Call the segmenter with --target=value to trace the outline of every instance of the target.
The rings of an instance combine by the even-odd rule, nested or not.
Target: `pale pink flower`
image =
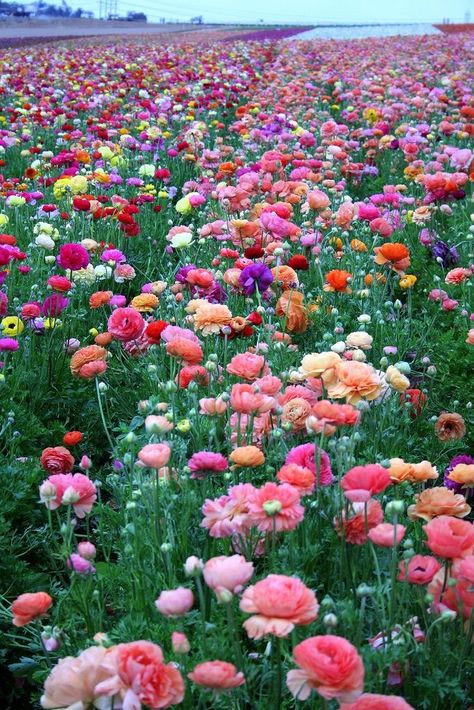
[[[247,562],[242,555],[234,555],[232,556],[220,556],[212,558],[205,563],[203,570],[204,579],[207,585],[217,593],[223,590],[227,590],[234,594],[239,593],[251,578],[254,570],[252,562]]]
[[[155,605],[158,611],[165,616],[170,617],[179,617],[185,615],[192,607],[194,603],[194,599],[192,591],[183,587],[179,587],[172,590],[163,590],[158,598],[155,602]]]

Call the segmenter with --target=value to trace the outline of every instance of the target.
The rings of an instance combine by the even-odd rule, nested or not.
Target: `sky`
[[[452,21],[465,22],[465,13],[470,11],[470,20],[474,22],[474,0],[397,0],[393,2],[384,2],[380,0],[341,0],[334,2],[318,0],[240,0],[236,2],[226,2],[222,0],[158,0],[117,0],[117,14],[125,16],[128,11],[144,12],[150,21],[158,22],[161,17],[186,21],[197,15],[202,15],[205,22],[244,23],[257,23],[261,20],[267,23],[306,24],[332,23],[395,22],[440,22],[447,16]],[[69,0],[70,6],[74,8],[80,7],[95,12],[95,17],[99,17],[99,0]]]

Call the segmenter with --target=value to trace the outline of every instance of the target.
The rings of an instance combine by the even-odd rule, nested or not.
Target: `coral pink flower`
[[[412,584],[424,585],[429,583],[442,566],[437,559],[431,556],[415,555],[407,561],[403,560],[399,563],[399,570],[398,581],[407,581]]]
[[[92,379],[104,373],[107,369],[107,363],[102,360],[96,360],[84,364],[79,370],[77,374],[85,379]]]
[[[188,461],[188,465],[192,473],[191,478],[203,478],[204,475],[208,473],[221,473],[228,469],[228,461],[222,454],[206,451],[201,451],[194,453]]]
[[[368,531],[368,537],[374,544],[383,547],[392,547],[399,544],[403,538],[406,530],[405,526],[398,524],[395,526],[389,523],[381,523]]]
[[[188,674],[188,678],[198,685],[218,691],[224,691],[232,689],[245,683],[245,678],[242,672],[237,672],[236,668],[233,664],[218,660],[201,663],[197,665],[192,672]]]
[[[19,596],[13,603],[11,609],[13,616],[13,625],[20,627],[25,626],[33,620],[44,615],[48,611],[52,604],[52,599],[49,594],[42,592],[26,593]]]
[[[248,381],[253,381],[269,373],[268,367],[263,356],[247,352],[246,353],[238,354],[233,357],[226,368],[227,372]]]
[[[200,363],[203,358],[203,352],[200,344],[192,341],[186,338],[176,337],[166,344],[166,350],[169,355],[178,358],[190,365],[194,365]]]
[[[322,486],[330,485],[334,479],[332,473],[329,457],[327,453],[312,443],[308,443],[295,447],[289,451],[285,459],[285,464],[296,464],[309,469],[316,475],[316,481]]]
[[[190,365],[182,368],[178,374],[177,381],[180,388],[186,389],[192,381],[196,382],[198,385],[203,386],[209,384],[209,373],[203,366],[197,365]]]
[[[102,646],[93,646],[80,653],[78,657],[67,657],[60,659],[51,671],[44,684],[44,693],[41,698],[41,707],[45,709],[72,708],[88,708],[99,698],[99,694],[95,691],[97,685],[107,680],[110,676],[109,670],[103,667],[102,663],[107,652],[106,648]],[[106,710],[111,707],[114,699],[118,708],[118,698],[116,697],[108,702],[102,698],[100,707]]]
[[[43,468],[50,473],[66,473],[72,470],[75,460],[67,448],[60,446],[56,447],[49,447],[43,450],[40,461]]]
[[[472,276],[471,270],[469,269],[459,267],[453,269],[449,271],[445,278],[445,283],[457,285],[464,282]]]
[[[378,464],[368,464],[364,466],[357,466],[349,470],[341,479],[340,484],[346,497],[353,502],[367,502],[372,496],[382,492],[391,484],[391,479],[387,470]]]
[[[255,391],[251,385],[245,384],[235,384],[232,388],[230,398],[230,405],[233,410],[240,413],[251,414],[261,414],[269,411],[275,406],[275,400],[271,397]]]
[[[135,642],[120,644],[108,650],[101,666],[109,677],[96,685],[95,692],[100,696],[104,695],[109,697],[119,694],[122,699],[123,707],[132,710],[139,709],[142,704],[151,709],[165,708],[181,703],[184,697],[184,683],[181,675],[174,665],[164,663],[162,650],[158,645],[142,640]]]
[[[78,518],[82,518],[91,511],[93,504],[97,498],[95,485],[86,475],[79,473],[73,474],[70,473],[66,474],[56,474],[49,477],[40,487],[40,496],[42,500],[50,510],[54,510],[62,504],[72,504],[75,513]],[[51,489],[50,494],[44,495],[47,487],[47,483]],[[53,498],[53,488],[55,493]]]
[[[214,500],[206,499],[202,507],[202,513],[205,516],[200,526],[209,530],[210,537],[221,538],[239,534],[244,535],[248,532],[250,526],[248,511],[249,501],[255,490],[251,484],[239,484],[230,488],[227,495],[222,496]]]
[[[259,489],[255,489],[249,502],[249,521],[262,532],[277,531],[286,531],[294,529],[304,518],[304,509],[300,502],[300,492],[291,485],[285,484],[278,485],[272,482],[268,482]]]
[[[190,644],[188,639],[184,633],[178,632],[173,632],[171,638],[173,652],[177,654],[185,654],[189,653],[190,649]]]
[[[171,452],[170,447],[166,444],[147,444],[138,453],[138,457],[142,464],[150,468],[159,469],[167,465]]]
[[[137,339],[142,333],[145,327],[145,321],[139,312],[133,308],[117,308],[111,315],[108,320],[107,327],[108,331],[118,340],[125,342]]]
[[[245,621],[243,625],[250,638],[258,639],[268,634],[280,637],[285,637],[293,630],[296,625],[307,625],[317,618],[319,607],[315,594],[297,578],[283,575],[270,574],[269,576],[246,589],[243,594],[240,604],[241,610],[247,613],[256,614]]]
[[[341,704],[339,710],[414,710],[414,708],[410,705],[400,696],[365,693],[351,703],[345,703]]]
[[[294,647],[294,660],[301,670],[292,670],[287,675],[287,686],[294,697],[300,700],[306,700],[314,690],[327,700],[335,698],[343,702],[353,702],[363,692],[364,676],[364,668],[362,660],[354,646],[343,637],[329,635],[311,637]]]
[[[242,555],[235,555],[231,556],[219,556],[209,559],[205,564],[203,570],[204,579],[207,585],[217,593],[226,590],[236,594],[240,592],[253,575],[254,568],[252,562],[247,562]]]
[[[367,541],[367,532],[371,529],[375,527],[383,521],[383,511],[379,502],[372,499],[365,504],[357,503],[352,503],[352,513],[348,516],[344,513],[334,521],[336,531],[345,538],[348,543],[360,545]]]
[[[224,414],[228,408],[228,403],[219,397],[217,398],[202,398],[199,400],[200,410],[200,414],[204,414],[210,416],[218,416]]]
[[[462,557],[471,552],[474,547],[474,524],[454,517],[444,515],[435,518],[425,525],[424,530],[428,538],[425,544],[436,555],[442,558],[453,558]]]
[[[82,245],[75,243],[68,243],[61,246],[59,250],[59,254],[57,258],[57,262],[62,268],[72,270],[78,270],[86,267],[89,263],[89,255],[86,249]]]
[[[314,491],[316,484],[316,479],[315,474],[308,468],[293,463],[291,464],[287,464],[281,467],[276,476],[280,483],[286,483],[296,488],[301,496],[309,495]]]
[[[159,612],[165,616],[170,617],[179,617],[185,615],[192,607],[194,603],[194,599],[192,591],[183,587],[179,587],[172,590],[163,590],[158,598],[155,602],[155,605]]]

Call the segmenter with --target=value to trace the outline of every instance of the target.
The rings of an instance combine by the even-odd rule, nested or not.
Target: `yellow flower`
[[[178,200],[178,201],[175,206],[176,211],[181,214],[185,214],[189,213],[192,209],[188,196],[186,196]]]
[[[404,289],[408,289],[413,287],[417,281],[417,277],[414,275],[406,274],[400,279],[399,284],[400,288]]]
[[[44,319],[43,324],[45,329],[52,329],[61,328],[62,326],[62,321],[57,318],[48,318]]]
[[[159,299],[152,293],[143,293],[134,297],[130,303],[130,307],[134,308],[140,312],[152,312],[159,304]]]
[[[106,160],[111,160],[111,159],[114,155],[113,151],[107,146],[101,146],[97,149],[100,154],[103,160],[108,161]]]
[[[9,206],[17,207],[21,206],[25,204],[26,200],[23,196],[13,195],[8,198],[8,202]]]
[[[189,419],[184,419],[177,422],[176,427],[181,433],[186,433],[190,431],[191,425]]]
[[[86,193],[88,188],[88,182],[86,177],[82,175],[76,175],[70,179],[69,186],[71,191],[74,195]]]
[[[23,332],[24,328],[24,324],[18,317],[14,316],[8,316],[1,321],[0,326],[3,330],[3,334],[12,337],[14,337]]]
[[[8,216],[6,214],[0,213],[0,226],[4,226],[4,225],[8,224],[9,220]]]

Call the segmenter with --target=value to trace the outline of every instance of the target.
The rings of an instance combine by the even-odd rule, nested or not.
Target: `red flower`
[[[402,405],[408,401],[411,405],[410,412],[410,416],[413,420],[420,414],[424,406],[426,401],[426,397],[422,391],[418,389],[408,389],[400,395],[400,402]]]
[[[249,247],[245,249],[244,254],[245,258],[250,259],[254,259],[261,258],[264,254],[264,250],[260,247]]]
[[[287,265],[295,270],[308,270],[309,266],[309,263],[307,259],[304,255],[298,255],[298,254],[291,257],[288,262]]]
[[[147,337],[152,343],[156,344],[160,342],[160,337],[162,332],[169,324],[168,322],[161,320],[150,322],[146,327],[145,332]]]
[[[63,437],[63,443],[67,446],[73,446],[79,444],[83,439],[83,433],[74,429],[73,431],[67,432]]]

